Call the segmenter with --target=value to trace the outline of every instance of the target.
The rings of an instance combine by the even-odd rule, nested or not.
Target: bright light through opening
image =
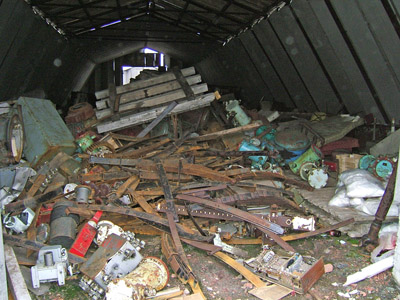
[[[116,21],[102,25],[101,28],[107,27],[110,26],[117,24],[121,22],[121,20],[118,20]]]

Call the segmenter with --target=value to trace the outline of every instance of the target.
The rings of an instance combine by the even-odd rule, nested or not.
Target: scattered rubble
[[[6,152],[0,170],[0,202],[2,211],[3,237],[8,253],[14,249],[26,249],[26,257],[18,257],[21,264],[38,251],[37,260],[29,264],[33,288],[39,288],[42,283],[53,282],[64,285],[70,276],[78,277],[80,286],[92,299],[189,299],[182,288],[168,286],[170,268],[181,282],[190,286],[193,299],[204,299],[210,291],[215,296],[219,291],[205,285],[191,264],[191,254],[184,251],[187,245],[214,256],[241,274],[245,279],[242,289],[261,299],[278,299],[292,293],[317,295],[309,289],[327,272],[332,273],[341,263],[324,265],[323,258],[307,254],[289,242],[326,233],[326,237],[339,237],[342,232],[351,232],[359,224],[374,223],[362,242],[373,249],[378,245],[378,233],[387,216],[398,217],[398,211],[388,211],[393,199],[397,158],[386,154],[362,155],[337,151],[356,151],[360,145],[357,138],[345,136],[365,122],[360,116],[331,116],[320,114],[307,120],[292,113],[272,111],[264,102],[260,111],[248,111],[233,94],[210,93],[193,67],[166,73],[98,92],[95,110],[88,102],[72,105],[63,121],[49,100],[21,98],[1,106],[1,119],[13,134],[2,136],[1,154]],[[140,239],[140,235],[161,236],[159,257],[143,257],[142,252],[149,246]],[[329,206],[359,210],[338,216],[329,211]],[[250,254],[240,245],[256,245],[258,252]],[[349,298],[362,292],[355,290],[337,294]],[[363,279],[352,275],[343,286]],[[321,193],[325,194],[324,204],[313,202]],[[375,198],[374,207],[367,207],[367,198]],[[373,271],[362,277],[376,275],[375,267]],[[321,253],[331,254],[329,247]]]

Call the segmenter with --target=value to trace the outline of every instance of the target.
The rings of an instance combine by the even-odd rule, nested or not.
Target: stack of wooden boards
[[[174,101],[178,103],[169,114],[176,114],[194,110],[204,107],[209,106],[215,97],[213,93],[208,93],[208,87],[206,83],[202,83],[201,75],[197,74],[194,67],[168,72],[156,77],[133,82],[126,85],[115,87],[110,86],[108,90],[99,91],[95,93],[97,99],[96,106],[96,116],[98,120],[104,121],[97,125],[98,132],[101,133],[118,130],[152,121],[160,115],[168,106],[168,104]]]

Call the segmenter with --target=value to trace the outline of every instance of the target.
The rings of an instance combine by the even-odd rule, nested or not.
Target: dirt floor
[[[400,300],[400,291],[393,279],[391,270],[382,273],[374,277],[346,287],[341,286],[346,280],[346,276],[355,272],[368,265],[370,261],[368,253],[358,246],[358,240],[346,236],[334,237],[327,235],[321,235],[317,237],[296,241],[290,243],[299,253],[317,258],[323,257],[325,264],[332,264],[333,268],[332,272],[324,274],[306,295],[290,294],[285,299],[380,299],[395,299]],[[239,274],[224,263],[200,250],[184,244],[184,248],[194,272],[201,283],[202,289],[208,299],[240,300],[249,299],[258,299],[248,293],[254,287]],[[60,287],[53,283],[50,292],[35,299],[88,299],[78,286],[76,280],[69,280],[65,287]],[[146,243],[146,247],[140,252],[145,256],[149,255],[163,258],[161,253],[160,240],[159,236],[140,236]],[[171,273],[168,287],[174,287],[179,286],[183,289],[190,290],[189,286],[183,286],[170,269]],[[260,245],[242,246],[241,247],[249,252],[249,258],[257,255],[260,251]]]

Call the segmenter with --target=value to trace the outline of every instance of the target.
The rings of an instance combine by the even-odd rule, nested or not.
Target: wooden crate
[[[355,154],[340,154],[335,156],[338,162],[339,169],[339,173],[341,173],[346,170],[358,168],[360,158],[364,156],[363,155]]]

